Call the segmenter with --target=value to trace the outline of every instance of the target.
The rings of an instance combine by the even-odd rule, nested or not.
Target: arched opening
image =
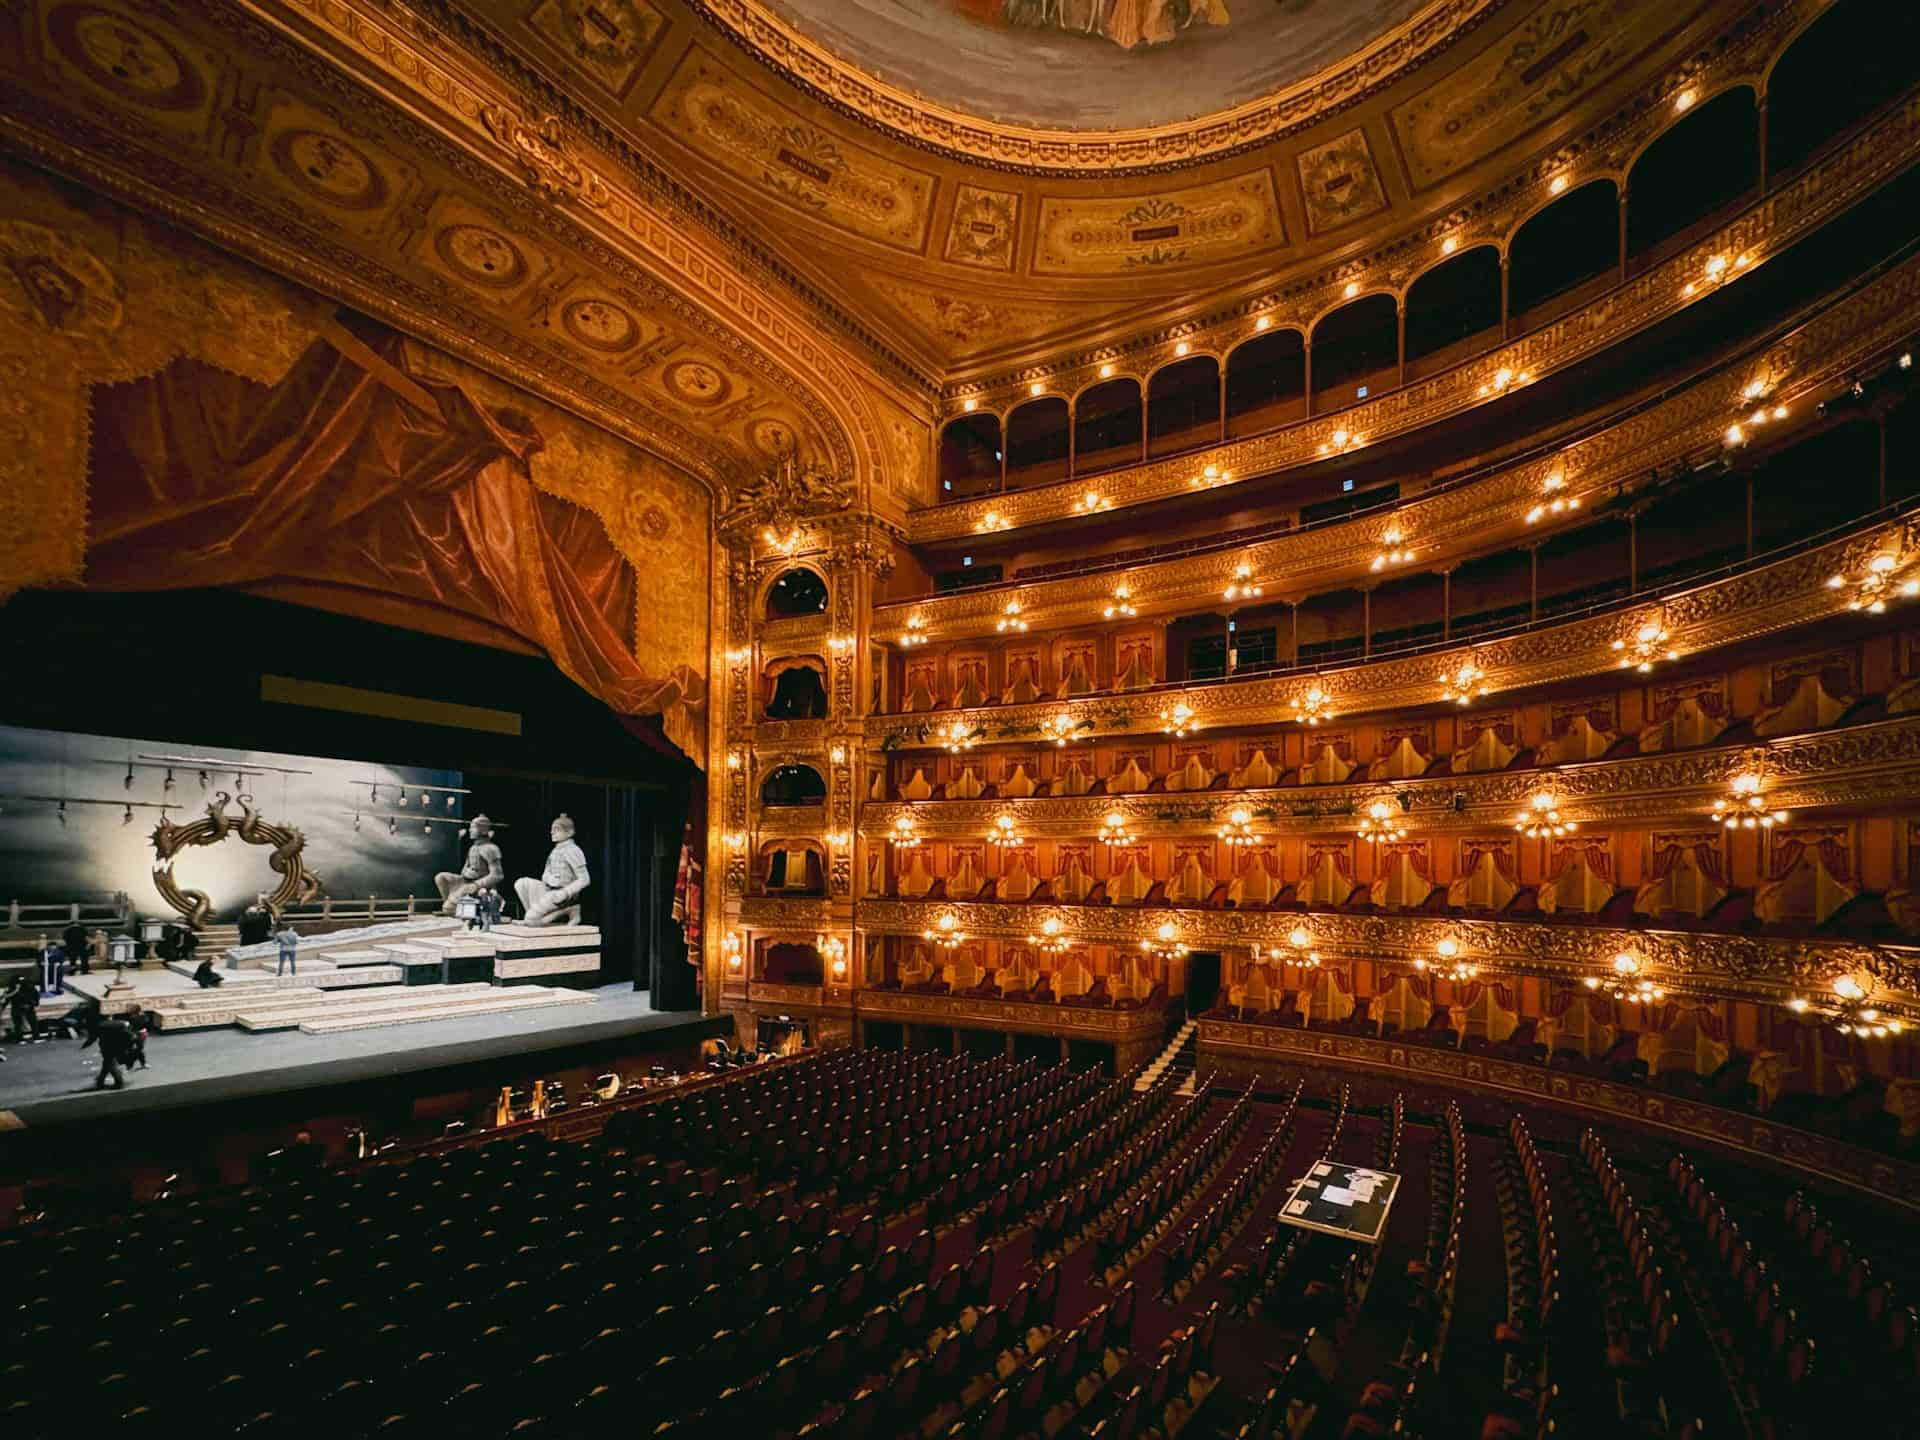
[[[1500,339],[1501,306],[1499,258],[1492,246],[1481,246],[1455,256],[1416,278],[1406,298],[1405,321],[1407,373],[1409,378],[1433,372],[1492,345]]]
[[[823,579],[812,569],[797,567],[781,574],[768,589],[765,605],[766,616],[770,619],[802,617],[826,612],[828,604],[828,589]]]
[[[764,950],[760,978],[769,983],[818,986],[824,983],[824,962],[813,944],[797,942],[770,942]]]
[[[1067,478],[1072,419],[1065,397],[1051,395],[1024,403],[1010,413],[1006,428],[1007,462],[1007,486],[1011,489],[1038,485]]]
[[[961,500],[996,491],[1000,488],[1002,472],[1002,431],[999,418],[994,415],[976,414],[955,418],[942,430],[940,449],[941,496],[943,500]]]
[[[1898,95],[1913,81],[1915,48],[1920,47],[1920,11],[1909,5],[1888,5],[1879,0],[1840,0],[1799,35],[1775,66],[1767,83],[1767,165],[1770,178],[1792,172]]]
[[[777,660],[768,666],[765,673],[767,699],[765,714],[770,720],[826,719],[829,709],[824,667],[816,658]]]
[[[1165,455],[1215,443],[1220,439],[1220,390],[1218,361],[1211,355],[1193,357],[1162,368],[1150,378],[1147,408],[1149,456]]]
[[[1628,255],[1645,261],[1759,184],[1758,114],[1752,90],[1741,87],[1726,91],[1690,111],[1642,152],[1629,173],[1627,192]]]
[[[789,764],[777,767],[766,778],[761,787],[761,804],[769,808],[783,808],[824,804],[827,791],[826,783],[818,771],[805,764]]]
[[[1241,345],[1228,356],[1226,384],[1227,434],[1232,438],[1259,433],[1305,417],[1305,337],[1299,330],[1287,329],[1257,336]]]
[[[764,893],[776,895],[823,896],[827,893],[825,857],[819,846],[809,842],[782,840],[764,846],[761,858],[760,877]]]
[[[1393,296],[1375,293],[1356,300],[1324,316],[1312,329],[1312,412],[1318,414],[1348,406],[1398,382],[1398,316]]]
[[[1571,307],[1570,292],[1598,277],[1613,275],[1619,265],[1618,190],[1613,181],[1600,179],[1567,194],[1530,217],[1515,234],[1509,247],[1508,308],[1514,333],[1520,333]]]
[[[1142,402],[1139,382],[1131,377],[1119,377],[1096,385],[1081,393],[1075,406],[1075,474],[1086,475],[1138,462],[1142,457]]]

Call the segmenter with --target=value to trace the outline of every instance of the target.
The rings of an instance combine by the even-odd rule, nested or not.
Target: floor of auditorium
[[[362,1080],[496,1058],[530,1050],[585,1044],[700,1020],[697,1013],[655,1011],[647,993],[620,982],[593,990],[594,1004],[452,1018],[419,1024],[315,1036],[289,1030],[253,1035],[229,1027],[150,1036],[147,1048],[149,1069],[129,1071],[125,1090],[93,1090],[100,1068],[98,1047],[83,1050],[77,1039],[0,1046],[0,1129],[33,1126]]]

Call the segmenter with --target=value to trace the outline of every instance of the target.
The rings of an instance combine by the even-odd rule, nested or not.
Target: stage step
[[[427,1009],[500,993],[487,983],[434,987],[430,990],[402,987],[374,994],[325,995],[319,994],[283,1003],[276,999],[268,998],[237,1006],[236,1022],[242,1030],[257,1031],[294,1028],[307,1018],[377,1013],[397,1009]]]
[[[276,975],[272,967],[221,972],[225,978],[223,989],[236,985],[247,986],[272,984],[283,987],[314,987],[336,989],[398,984],[404,979],[405,971],[400,965],[386,962],[385,956],[380,963],[363,963],[337,968],[326,960],[313,960],[303,957],[296,972],[288,975]],[[170,962],[166,968],[191,980],[194,968],[178,962]]]
[[[303,1034],[322,1035],[357,1030],[563,1005],[594,1003],[592,996],[573,991],[524,986],[503,990],[489,988],[489,994],[447,1004],[435,1009],[396,1009],[305,1020],[299,1027]]]

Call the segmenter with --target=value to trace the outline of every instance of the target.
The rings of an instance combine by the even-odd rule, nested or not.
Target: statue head
[[[553,820],[550,827],[550,838],[555,844],[570,838],[575,834],[575,824],[568,815],[562,813]]]
[[[479,841],[490,838],[493,832],[493,822],[483,813],[473,817],[466,829],[470,840]]]

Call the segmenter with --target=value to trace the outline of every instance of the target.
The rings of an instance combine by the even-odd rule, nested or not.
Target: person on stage
[[[290,924],[285,924],[274,936],[278,946],[278,965],[275,975],[290,974],[297,975],[297,951],[300,939],[299,932]]]
[[[203,957],[193,975],[194,982],[204,989],[216,988],[224,983],[224,978],[215,968],[211,957]]]
[[[49,933],[42,937],[40,989],[41,996],[64,994],[64,978],[67,960],[65,948],[61,941]]]
[[[63,944],[70,965],[80,974],[90,974],[88,934],[86,927],[77,920],[69,924],[62,933]]]
[[[101,1021],[92,1031],[82,1046],[83,1050],[97,1042],[101,1048],[102,1066],[93,1088],[98,1089],[104,1088],[110,1079],[114,1089],[124,1088],[126,1081],[121,1067],[136,1053],[136,1043],[133,1030],[125,1021],[117,1018],[108,1018]]]
[[[31,1038],[36,1031],[39,987],[27,974],[16,976],[6,996],[12,1024],[12,1037],[16,1042]]]

